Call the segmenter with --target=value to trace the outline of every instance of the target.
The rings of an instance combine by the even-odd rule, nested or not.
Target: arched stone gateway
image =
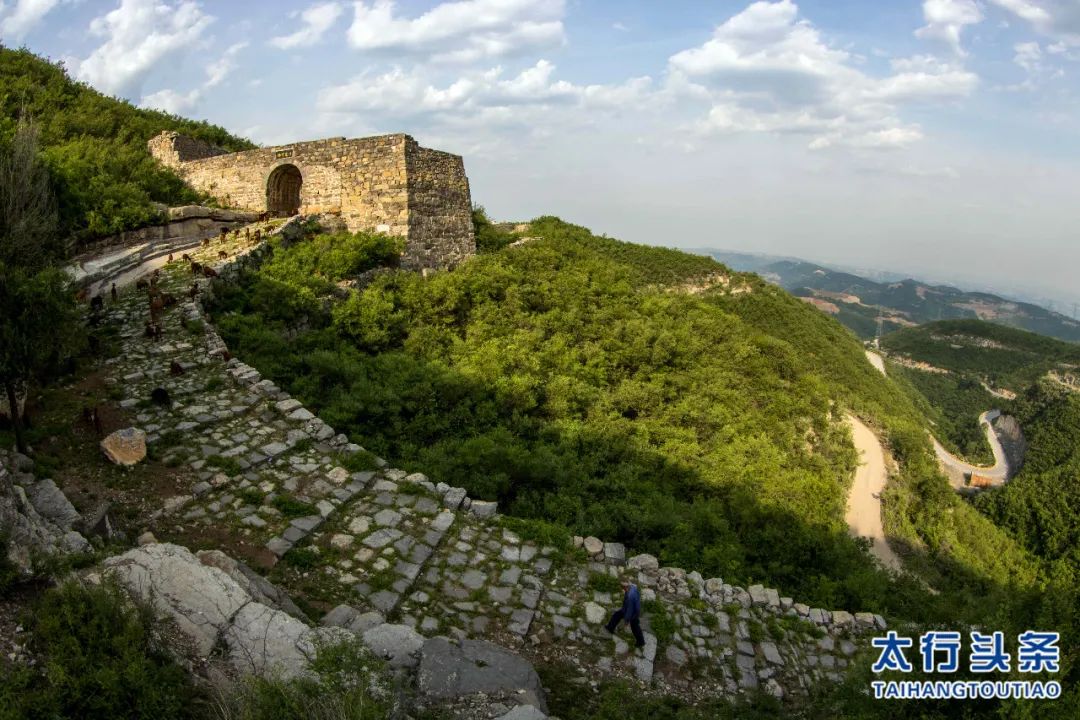
[[[283,216],[288,217],[298,213],[301,206],[301,191],[303,180],[301,172],[294,164],[284,164],[274,168],[267,181],[266,194],[266,209],[273,216]]]
[[[410,135],[398,134],[356,139],[334,138],[232,153],[174,132],[164,132],[148,141],[150,154],[175,171],[193,188],[208,193],[226,207],[254,212],[267,212],[277,215],[308,214],[331,214],[339,216],[350,231],[381,232],[405,238],[406,244],[401,264],[408,269],[450,268],[475,253],[470,189],[461,156],[421,147]]]

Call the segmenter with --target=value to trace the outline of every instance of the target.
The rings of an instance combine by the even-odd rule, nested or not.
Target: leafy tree
[[[55,193],[59,200],[60,237],[84,241],[158,221],[161,216],[158,203],[175,205],[208,200],[185,185],[175,172],[158,164],[147,150],[147,140],[164,130],[174,130],[232,151],[254,148],[254,144],[229,134],[223,128],[157,111],[138,108],[123,100],[104,96],[87,85],[71,80],[62,64],[50,62],[27,51],[0,47],[0,143],[9,140],[15,134],[21,117],[28,114],[38,119],[43,160],[51,171]]]
[[[56,241],[57,217],[50,189],[48,172],[38,159],[36,142],[37,132],[31,122],[23,121],[12,140],[0,149],[0,373],[19,450],[27,451],[22,418],[18,404],[18,388],[62,363],[76,347],[81,335],[77,327],[78,317],[66,274],[49,265],[60,255]]]

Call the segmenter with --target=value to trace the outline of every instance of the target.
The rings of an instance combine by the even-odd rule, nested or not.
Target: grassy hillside
[[[201,197],[181,182],[177,175],[154,162],[146,147],[147,140],[163,130],[176,130],[234,151],[254,147],[250,142],[236,137],[219,127],[160,112],[140,109],[123,100],[107,97],[85,85],[72,80],[61,65],[53,64],[25,50],[12,50],[0,46],[0,143],[11,139],[21,114],[30,115],[40,129],[41,150],[50,169],[60,209],[62,234],[80,241],[148,224],[159,217],[151,203],[178,204],[196,201]]]
[[[1001,387],[1021,391],[1051,370],[1064,368],[1068,371],[1080,364],[1080,346],[1041,335],[978,320],[955,320],[929,324],[915,328],[907,328],[885,336],[881,344],[886,351],[970,377],[986,380],[992,387]]]
[[[504,511],[627,543],[671,563],[741,582],[765,581],[810,602],[926,620],[979,616],[1015,588],[1034,585],[1040,568],[1030,555],[950,491],[932,459],[923,416],[906,395],[867,364],[860,343],[845,327],[754,276],[737,274],[706,258],[614,241],[549,217],[531,225],[528,235],[542,239],[476,257],[456,270],[426,278],[390,272],[343,300],[333,300],[331,268],[310,268],[299,247],[277,248],[272,261],[234,285],[219,287],[216,319],[232,349],[359,442],[403,467],[467,487],[473,496],[498,499]],[[934,597],[915,579],[886,577],[846,533],[843,507],[855,457],[840,418],[850,409],[876,425],[903,466],[888,493],[890,527],[906,546],[905,554],[941,594]],[[307,278],[321,272],[322,290],[281,273],[296,264]]]

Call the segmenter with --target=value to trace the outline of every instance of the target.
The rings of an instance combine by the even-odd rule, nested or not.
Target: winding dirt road
[[[931,436],[937,458],[944,468],[951,484],[956,490],[964,490],[969,488],[964,482],[964,476],[974,474],[988,478],[993,486],[1004,484],[1010,476],[1010,467],[1002,445],[991,424],[1001,413],[997,410],[990,410],[979,415],[979,422],[985,433],[995,459],[995,464],[989,467],[973,465],[958,458],[947,451],[936,439]]]
[[[855,446],[861,458],[847,501],[846,521],[853,536],[870,538],[873,543],[869,551],[887,569],[899,571],[901,567],[900,558],[893,552],[886,539],[882,521],[880,495],[888,481],[883,447],[874,432],[856,417],[848,415],[846,420],[852,431]]]

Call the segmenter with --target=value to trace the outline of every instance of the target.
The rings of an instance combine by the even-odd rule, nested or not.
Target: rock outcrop
[[[85,537],[74,529],[82,519],[79,514],[52,480],[38,480],[29,471],[34,466],[30,459],[16,453],[9,454],[0,450],[0,530],[7,536],[7,558],[25,575],[34,573],[34,562],[36,558],[59,554],[88,551],[90,546]]]
[[[218,644],[225,646],[228,663],[239,674],[272,675],[289,678],[305,673],[319,646],[352,638],[351,634],[337,628],[312,628],[286,612],[261,602],[249,591],[251,584],[242,585],[217,564],[229,565],[216,556],[210,557],[216,564],[206,564],[185,548],[170,544],[149,544],[108,559],[104,564],[106,575],[116,580],[135,597],[152,605],[154,609],[173,621],[190,642],[195,653],[205,659]],[[268,597],[265,589],[255,588],[259,597]]]
[[[546,701],[540,679],[532,665],[522,657],[504,648],[485,641],[467,639],[455,643],[442,636],[426,640],[421,648],[417,682],[419,692],[424,698],[442,700],[475,694],[514,693],[521,695],[524,703],[546,711]]]

